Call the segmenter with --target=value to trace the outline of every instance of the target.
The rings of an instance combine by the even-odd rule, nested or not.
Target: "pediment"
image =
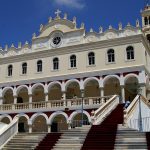
[[[37,38],[49,37],[47,36],[51,35],[51,33],[57,30],[59,30],[61,32],[65,33],[73,31],[76,31],[77,30],[76,26],[72,21],[65,19],[57,19],[53,20],[43,27],[41,31],[39,36]]]

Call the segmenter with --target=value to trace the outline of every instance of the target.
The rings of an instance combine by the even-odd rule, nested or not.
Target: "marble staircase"
[[[46,133],[19,133],[11,139],[2,149],[3,150],[33,150],[38,144],[46,135]]]
[[[66,131],[64,131],[62,135],[61,134],[60,138],[55,145],[52,150],[80,150],[83,144],[89,130],[90,130],[91,126],[82,126],[84,127],[79,127]]]
[[[125,150],[123,149],[129,150],[127,149],[134,150],[146,150],[148,149],[147,146],[146,133],[137,131],[138,130],[131,129],[127,127],[121,126],[123,125],[118,125],[118,129],[117,130],[115,144],[114,149],[117,150]]]

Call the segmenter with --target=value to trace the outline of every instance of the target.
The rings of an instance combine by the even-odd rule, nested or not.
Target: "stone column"
[[[32,133],[32,125],[29,125],[29,133]]]
[[[62,94],[62,99],[65,100],[66,100],[66,91],[63,91]]]
[[[51,133],[51,125],[48,125],[48,133]]]
[[[4,104],[3,103],[3,97],[0,97],[0,105]]]
[[[14,104],[17,104],[17,96],[14,96]]]
[[[48,99],[48,93],[45,93],[45,100],[47,103]]]
[[[67,105],[66,95],[66,91],[63,91],[62,94],[62,100],[64,100],[64,106],[67,107],[68,103]]]
[[[104,95],[104,87],[101,87],[100,90],[100,96],[103,97]],[[101,101],[102,105],[104,102],[104,98],[102,98]]]
[[[124,86],[121,86],[121,97],[122,103],[125,103],[125,91]]]
[[[72,129],[71,128],[71,120],[69,120],[68,123],[68,130]]]
[[[29,97],[29,103],[32,103],[32,94],[30,94]]]
[[[29,97],[29,108],[32,109],[32,103],[31,105],[32,101],[32,94],[30,94]]]

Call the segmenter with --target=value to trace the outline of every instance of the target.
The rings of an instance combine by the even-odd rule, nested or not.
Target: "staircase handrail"
[[[94,112],[94,115],[92,119],[93,120],[93,124],[96,124],[96,121],[99,119],[100,120],[99,123],[103,121],[103,120],[106,116],[107,115],[111,112],[113,111],[111,110],[114,110],[119,103],[119,96],[117,95],[115,95],[111,98],[98,109]]]
[[[16,116],[13,120],[7,127],[0,131],[0,149],[15,135],[17,134],[18,130],[18,117]]]
[[[150,101],[149,103],[148,99],[146,99],[142,94],[141,97],[143,101],[146,105],[150,107]]]
[[[139,99],[139,95],[137,95],[127,108],[127,109],[124,110],[124,116],[126,120],[127,120],[134,109],[135,109]]]

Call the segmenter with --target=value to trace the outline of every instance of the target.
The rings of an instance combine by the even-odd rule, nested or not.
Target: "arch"
[[[0,116],[0,121],[4,118],[8,118],[10,121],[11,123],[13,119],[12,118],[10,115],[5,114]]]
[[[14,117],[18,117],[18,132],[29,132],[29,116],[26,114],[22,113],[17,115]]]
[[[29,87],[26,85],[21,85],[17,87],[16,91],[17,97],[21,89],[26,88],[29,94]]]
[[[71,83],[75,82],[78,83],[80,90],[81,88],[81,83],[76,79],[70,79],[72,80],[68,80],[65,84],[65,89],[66,91],[68,87]]]
[[[52,87],[53,86],[56,84],[60,85],[62,91],[62,84],[58,81],[54,81],[48,84],[48,92]]]
[[[82,111],[81,110],[77,110],[73,112],[72,112],[68,120],[71,121],[72,121],[75,116],[80,113],[82,113]],[[84,109],[83,113],[88,117],[89,122],[91,122],[91,118],[90,114],[86,111]]]
[[[36,118],[36,117],[41,116],[43,116],[46,120],[47,125],[48,123],[48,116],[46,114],[42,113],[37,113],[33,114],[29,120],[29,124],[33,124],[33,123]]]
[[[28,115],[23,113],[24,114],[17,114],[15,117],[21,118],[19,117],[25,117],[27,120],[29,125],[30,120],[29,122],[30,119]]]
[[[127,74],[124,78],[124,84],[125,84],[127,80],[131,77],[133,77],[137,78],[137,79],[139,83],[139,79],[138,75],[137,75],[133,73],[129,74]]]
[[[99,85],[100,88],[100,84],[99,81],[100,83],[99,79],[98,79],[95,77],[89,77],[91,78],[87,78],[85,79],[83,85],[84,87],[84,89],[88,82],[89,82],[93,80],[97,81]]]
[[[43,84],[41,83],[37,83],[35,84],[31,87],[32,94],[33,93],[35,89],[39,86],[42,86],[45,92],[45,88]]]
[[[54,112],[53,115],[52,113],[48,120],[48,124],[52,124],[54,118],[59,115],[63,115],[65,118],[68,124],[68,115],[64,112],[60,111],[56,111],[58,112]]]
[[[124,81],[125,93],[125,101],[130,100],[128,101],[132,101],[136,96],[138,91],[139,85],[139,78],[136,74],[132,73],[130,74],[129,74],[124,77]]]
[[[103,84],[104,86],[106,82],[111,78],[117,78],[119,81],[119,85],[120,83],[120,77],[119,77],[116,75],[110,75],[106,76],[103,80]]]
[[[2,96],[4,96],[4,94],[5,94],[7,90],[12,90],[12,93],[14,91],[12,87],[5,87],[2,91]]]

